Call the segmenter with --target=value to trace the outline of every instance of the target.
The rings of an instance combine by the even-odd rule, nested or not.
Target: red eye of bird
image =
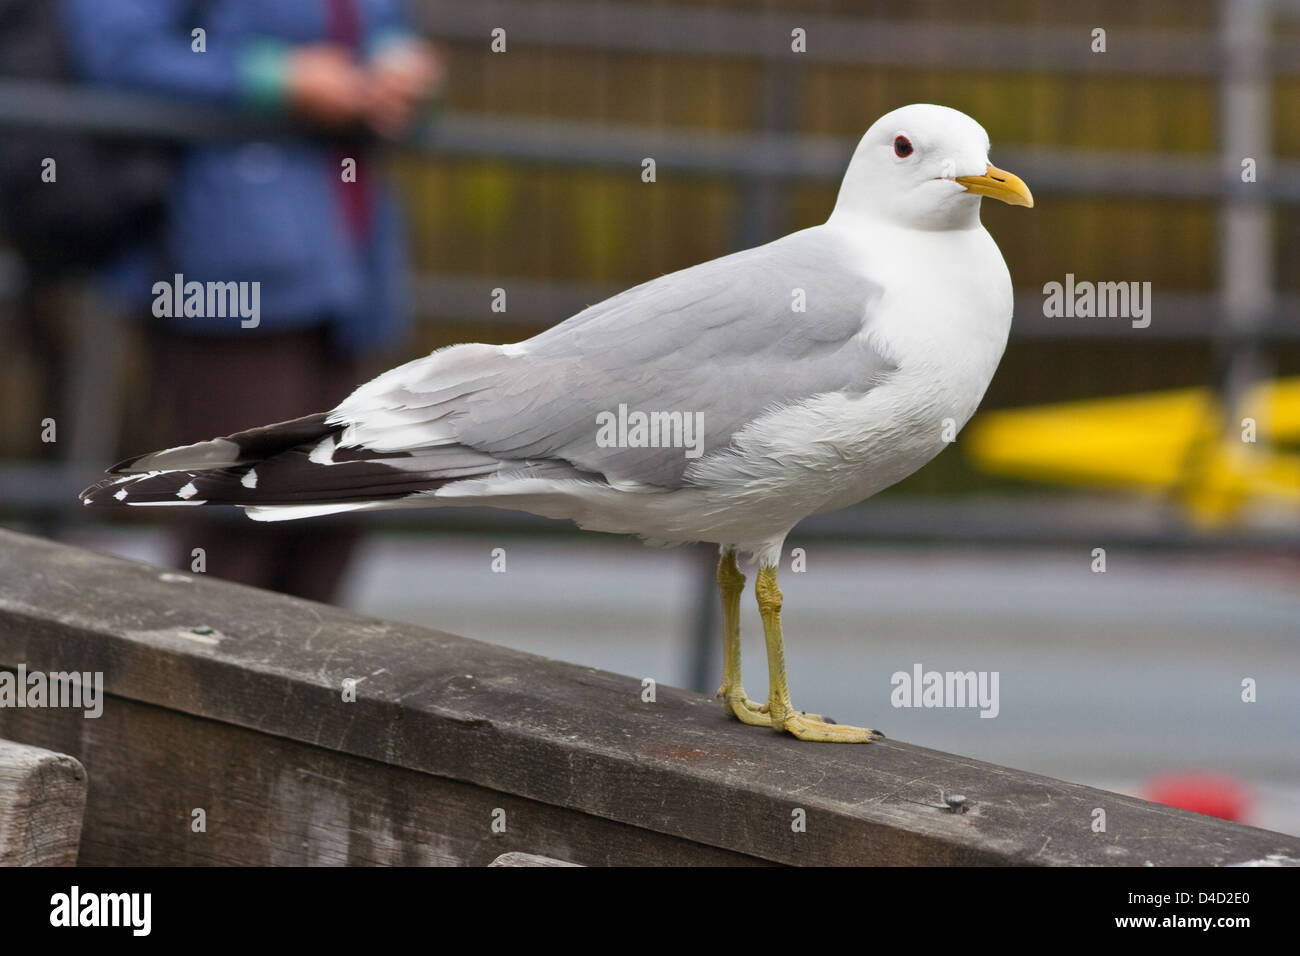
[[[913,152],[913,146],[907,137],[900,135],[894,141],[894,150],[896,155],[900,158],[905,158]]]

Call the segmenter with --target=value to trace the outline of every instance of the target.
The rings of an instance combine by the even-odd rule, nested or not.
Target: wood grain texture
[[[86,773],[81,764],[70,756],[0,738],[0,866],[69,866],[76,864],[87,792]]]
[[[133,701],[111,698],[101,719],[86,720],[60,709],[0,711],[0,732],[24,739],[57,740],[93,768],[80,861],[86,865],[314,865],[485,866],[504,853],[523,850],[586,865],[752,865],[759,862],[735,853],[503,793]]]
[[[1300,861],[1300,840],[893,740],[856,748],[812,745],[734,723],[711,698],[660,686],[655,704],[642,703],[638,680],[195,576],[183,575],[0,531],[0,666],[103,671],[109,699],[98,722],[73,713],[0,711],[0,734],[17,721],[34,740],[81,755],[92,775],[93,828],[115,825],[94,795],[102,775],[126,774],[105,765],[125,759],[109,746],[79,748],[83,741],[117,733],[133,767],[149,767],[158,786],[198,779],[208,801],[247,777],[245,803],[278,800],[293,806],[296,791],[279,777],[289,754],[327,754],[342,765],[357,757],[369,768],[419,773],[400,799],[418,801],[421,787],[448,794],[457,783],[577,814],[573,828],[607,821],[735,855],[785,864],[1228,864],[1279,856]],[[181,721],[258,732],[237,756],[172,731],[131,736],[116,724],[144,706],[158,713],[157,724]],[[347,795],[367,777],[308,764],[309,772],[333,774],[339,808],[364,805]],[[446,861],[487,863],[504,849],[444,854]],[[940,793],[965,793],[969,812],[956,815],[941,804]],[[542,842],[520,843],[517,849],[583,862]],[[1107,833],[1092,833],[1093,809],[1106,809]],[[86,853],[106,841],[87,824]],[[355,702],[343,700],[347,679],[357,680]],[[807,821],[803,833],[791,826],[799,810]],[[224,760],[231,768],[228,780],[215,770]]]

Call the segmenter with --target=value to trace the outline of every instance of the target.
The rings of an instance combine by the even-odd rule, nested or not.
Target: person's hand
[[[348,48],[337,44],[312,44],[295,47],[288,54],[286,78],[288,100],[292,109],[306,119],[327,126],[344,126],[360,121],[366,114],[369,81],[366,73],[355,61]]]
[[[365,114],[367,122],[382,135],[395,139],[408,128],[417,109],[439,89],[445,76],[445,61],[433,45],[421,39],[411,39],[388,45],[369,65]]]

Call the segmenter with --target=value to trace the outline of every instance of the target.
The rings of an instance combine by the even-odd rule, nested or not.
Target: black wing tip
[[[120,505],[120,501],[114,498],[110,490],[117,488],[127,483],[123,478],[100,479],[84,489],[78,495],[78,499],[86,506]]]

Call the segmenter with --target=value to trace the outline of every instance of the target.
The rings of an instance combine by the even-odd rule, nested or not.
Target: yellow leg
[[[799,739],[811,741],[853,743],[866,743],[884,736],[869,729],[831,723],[818,716],[797,712],[792,705],[786,673],[783,638],[780,619],[782,596],[777,584],[775,567],[760,567],[756,584],[757,597],[764,628],[769,663],[770,694],[766,707],[772,729],[789,732]]]
[[[724,618],[724,668],[723,681],[716,695],[722,699],[724,711],[749,724],[771,726],[771,721],[760,704],[749,699],[742,685],[741,674],[739,605],[746,579],[737,564],[735,551],[726,551],[719,560],[717,576]]]

